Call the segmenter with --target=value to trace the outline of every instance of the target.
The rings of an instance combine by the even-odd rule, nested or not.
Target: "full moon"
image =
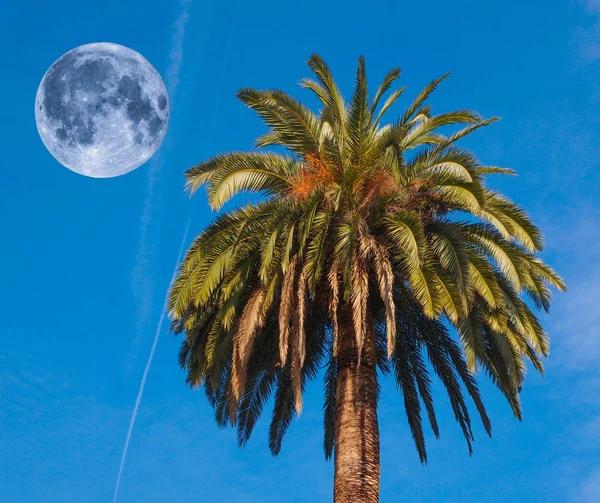
[[[74,172],[94,178],[105,178],[119,176],[134,170],[150,159],[162,143],[167,130],[170,114],[169,100],[166,88],[160,75],[152,65],[138,53],[126,47],[111,43],[92,43],[75,48],[62,56],[48,69],[38,88],[35,104],[35,114],[38,131],[45,146],[60,163]]]

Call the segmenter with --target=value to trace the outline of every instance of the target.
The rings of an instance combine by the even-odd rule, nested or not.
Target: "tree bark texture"
[[[338,380],[336,398],[334,499],[335,503],[377,503],[379,499],[380,467],[380,452],[377,410],[377,381],[376,354],[372,330],[368,329],[359,364],[358,347],[354,333],[350,308],[343,308],[345,316],[341,317],[341,329],[338,356]]]

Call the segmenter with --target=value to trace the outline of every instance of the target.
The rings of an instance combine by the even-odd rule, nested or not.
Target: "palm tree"
[[[442,381],[470,453],[473,434],[464,394],[469,394],[488,434],[492,430],[473,375],[483,369],[504,395],[517,418],[522,418],[519,397],[528,361],[542,373],[541,358],[548,355],[548,338],[522,294],[547,311],[550,304],[550,285],[565,291],[563,280],[536,255],[542,248],[542,235],[519,206],[483,185],[486,174],[514,174],[511,170],[481,165],[472,154],[456,145],[456,141],[495,121],[463,109],[434,116],[425,101],[447,75],[430,83],[394,122],[383,126],[384,115],[402,94],[404,87],[387,95],[401,71],[392,69],[370,99],[363,57],[359,61],[354,90],[349,104],[344,101],[325,62],[314,54],[307,63],[317,78],[302,80],[302,86],[315,94],[322,108],[317,114],[283,91],[242,89],[237,96],[266,122],[269,130],[256,141],[256,148],[274,147],[278,152],[233,152],[217,155],[187,171],[187,187],[191,193],[206,184],[211,208],[219,209],[240,191],[263,194],[262,200],[223,213],[192,242],[168,297],[173,331],[185,334],[179,358],[191,386],[203,385],[219,425],[233,424],[241,446],[248,441],[266,400],[275,393],[269,436],[269,449],[276,456],[293,417],[301,411],[304,386],[324,369],[324,449],[326,458],[335,457],[334,501],[339,502],[376,502],[379,496],[379,438],[377,408],[380,376],[392,376],[402,394],[408,422],[421,462],[427,462],[422,422],[425,414],[435,435],[439,434],[431,391],[432,372]],[[450,135],[439,132],[441,127],[462,125]]]

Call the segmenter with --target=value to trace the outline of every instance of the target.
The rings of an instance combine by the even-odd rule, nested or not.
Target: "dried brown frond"
[[[245,307],[239,322],[238,328],[233,339],[232,385],[232,389],[234,398],[238,403],[243,393],[246,383],[247,371],[247,367],[257,333],[263,327],[265,320],[265,314],[262,308],[264,297],[264,290],[258,287],[251,295]]]
[[[300,415],[302,408],[301,370],[302,369],[301,360],[301,353],[299,337],[293,337],[291,345],[292,349],[291,370],[292,383],[294,391],[295,403],[295,409],[297,414]],[[299,322],[297,317],[295,317],[292,324],[292,334],[298,334],[299,327],[298,329]]]
[[[385,306],[388,358],[391,358],[395,347],[396,339],[396,314],[393,293],[394,276],[392,264],[387,249],[383,246],[376,243],[373,238],[372,251],[374,259],[375,270],[377,275],[380,294]]]
[[[298,415],[301,414],[302,406],[301,372],[304,365],[306,354],[305,314],[307,278],[307,271],[305,265],[300,274],[298,281],[298,296],[297,315],[294,319],[292,327],[293,340],[292,343],[292,380],[294,389],[295,401],[295,408]]]
[[[302,368],[305,361],[306,350],[305,343],[306,340],[305,327],[306,291],[307,283],[307,268],[305,264],[301,271],[298,283],[298,310],[297,314],[298,324],[298,330],[296,335],[298,342],[298,348],[300,360],[300,367]]]
[[[393,291],[394,277],[393,268],[388,251],[384,246],[379,244],[376,240],[367,230],[363,230],[360,238],[359,247],[361,259],[367,263],[372,260],[377,277],[380,296],[384,304],[386,316],[386,325],[388,352],[388,359],[393,353],[396,337],[396,321],[395,304],[393,298]]]
[[[329,303],[329,311],[333,329],[333,356],[336,357],[338,353],[339,343],[339,323],[338,316],[339,294],[340,294],[339,287],[339,261],[336,256],[328,273],[328,280],[331,293]]]
[[[281,294],[281,302],[279,310],[279,339],[280,361],[282,367],[285,366],[288,352],[289,336],[290,322],[294,301],[294,285],[296,273],[297,256],[294,256],[290,261],[289,265],[285,273],[283,280]]]
[[[351,300],[352,306],[353,322],[357,345],[358,354],[361,354],[364,343],[366,328],[367,301],[368,297],[368,271],[364,259],[360,253],[355,253],[353,259],[351,275]]]

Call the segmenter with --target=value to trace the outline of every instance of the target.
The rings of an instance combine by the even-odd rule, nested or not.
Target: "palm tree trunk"
[[[338,352],[338,379],[336,399],[334,503],[375,503],[379,502],[380,458],[379,433],[377,411],[377,382],[375,346],[371,330],[369,332],[363,348],[359,364],[357,345],[352,323],[351,308],[342,309],[351,315],[341,317],[340,346]]]

